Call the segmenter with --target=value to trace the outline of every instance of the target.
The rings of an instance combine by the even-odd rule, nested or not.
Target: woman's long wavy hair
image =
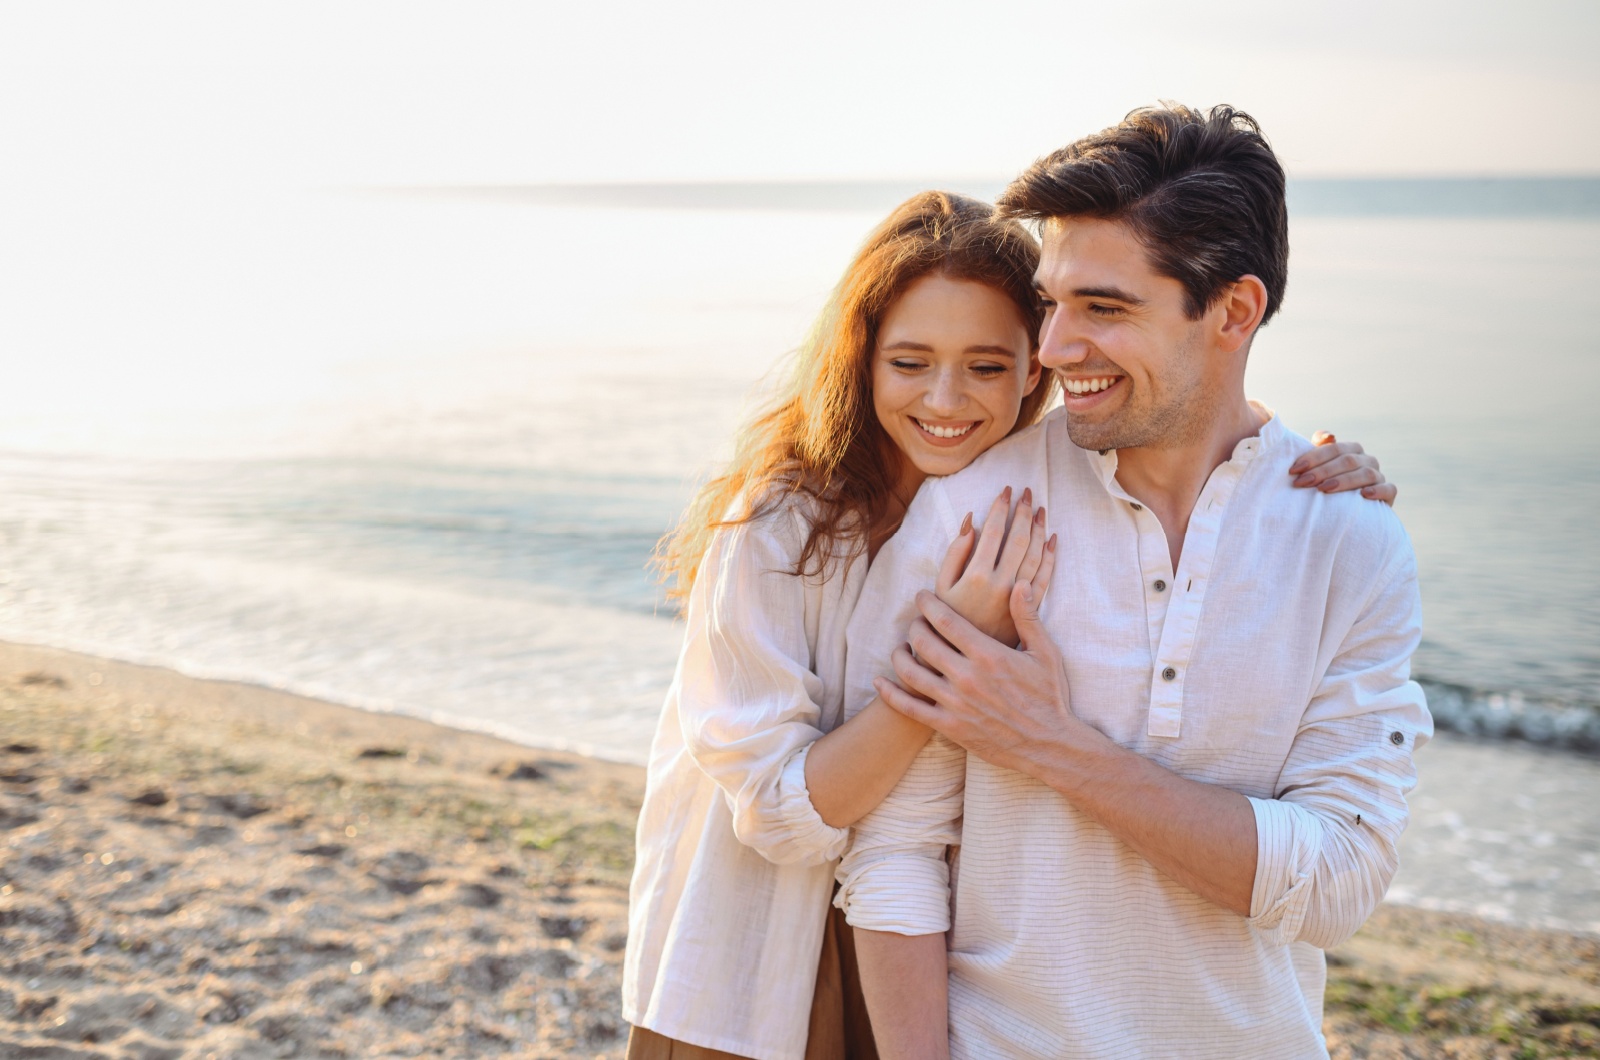
[[[788,377],[769,404],[740,431],[733,460],[701,488],[674,529],[658,544],[655,560],[674,600],[683,601],[691,590],[715,531],[760,518],[799,493],[813,500],[815,516],[794,575],[819,574],[830,559],[850,560],[894,531],[904,511],[894,495],[902,456],[877,419],[870,385],[880,323],[891,306],[914,281],[931,274],[984,284],[1012,298],[1036,348],[1041,312],[1033,278],[1040,254],[1035,240],[1019,222],[997,219],[991,205],[955,193],[922,192],[898,206],[870,235],[842,279],[806,343],[797,351]],[[1015,431],[1035,422],[1053,395],[1053,378],[1048,374],[1022,402]]]

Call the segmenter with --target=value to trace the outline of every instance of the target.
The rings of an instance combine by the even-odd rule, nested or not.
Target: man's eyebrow
[[[1113,287],[1092,287],[1088,288],[1075,288],[1072,293],[1077,298],[1099,298],[1127,303],[1136,306],[1141,306],[1145,304],[1145,300],[1119,288]]]

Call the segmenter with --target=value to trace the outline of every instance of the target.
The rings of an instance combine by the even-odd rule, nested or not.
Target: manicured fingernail
[[[1289,473],[1292,475],[1297,475],[1303,472],[1305,470],[1303,461],[1297,461],[1290,466]]]
[[[958,536],[964,536],[968,534],[972,531],[973,521],[973,514],[969,511],[965,517],[961,526]]]
[[[1046,514],[1046,509],[1042,506],[1035,511],[1034,518],[1034,524],[1040,526],[1044,525]]]
[[[1294,486],[1308,486],[1312,484],[1316,481],[1315,475],[1309,472],[1304,472],[1295,479]]]
[[[1031,488],[1025,488],[1021,496],[1021,504],[1026,505],[1031,503],[1032,497]]]
[[[1013,491],[1012,487],[1006,486],[1002,493],[1002,497],[1008,502],[1010,501]]]
[[[1375,490],[1371,487],[1362,488],[1361,492],[1364,498],[1372,499],[1375,495]]]
[[[1052,534],[1047,543],[1046,548],[1053,553],[1057,547],[1057,535]]]
[[[1330,492],[1336,489],[1339,482],[1339,478],[1331,478],[1321,483],[1318,487],[1322,492]]]

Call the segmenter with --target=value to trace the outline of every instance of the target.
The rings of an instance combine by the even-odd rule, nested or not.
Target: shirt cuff
[[[790,757],[780,775],[778,785],[777,815],[797,847],[815,852],[818,862],[834,861],[841,857],[848,843],[850,831],[828,825],[815,810],[805,779],[805,764],[812,744],[808,744]]]
[[[902,855],[851,868],[849,872],[840,871],[840,886],[833,903],[844,912],[848,923],[854,927],[911,936],[941,933],[950,930],[949,867],[943,858]]]
[[[1257,862],[1248,923],[1272,945],[1286,945],[1297,939],[1309,911],[1317,852],[1321,845],[1322,824],[1314,814],[1281,800],[1249,798],[1255,817],[1257,836]]]

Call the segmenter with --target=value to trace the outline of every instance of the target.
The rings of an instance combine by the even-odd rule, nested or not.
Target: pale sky
[[[1590,0],[1525,0],[1516,4],[1390,0],[1105,3],[812,1],[805,3],[396,3],[92,3],[0,0],[0,189],[173,182],[325,184],[1008,176],[1037,156],[1156,98],[1239,104],[1260,119],[1295,175],[1600,173],[1600,4]]]

